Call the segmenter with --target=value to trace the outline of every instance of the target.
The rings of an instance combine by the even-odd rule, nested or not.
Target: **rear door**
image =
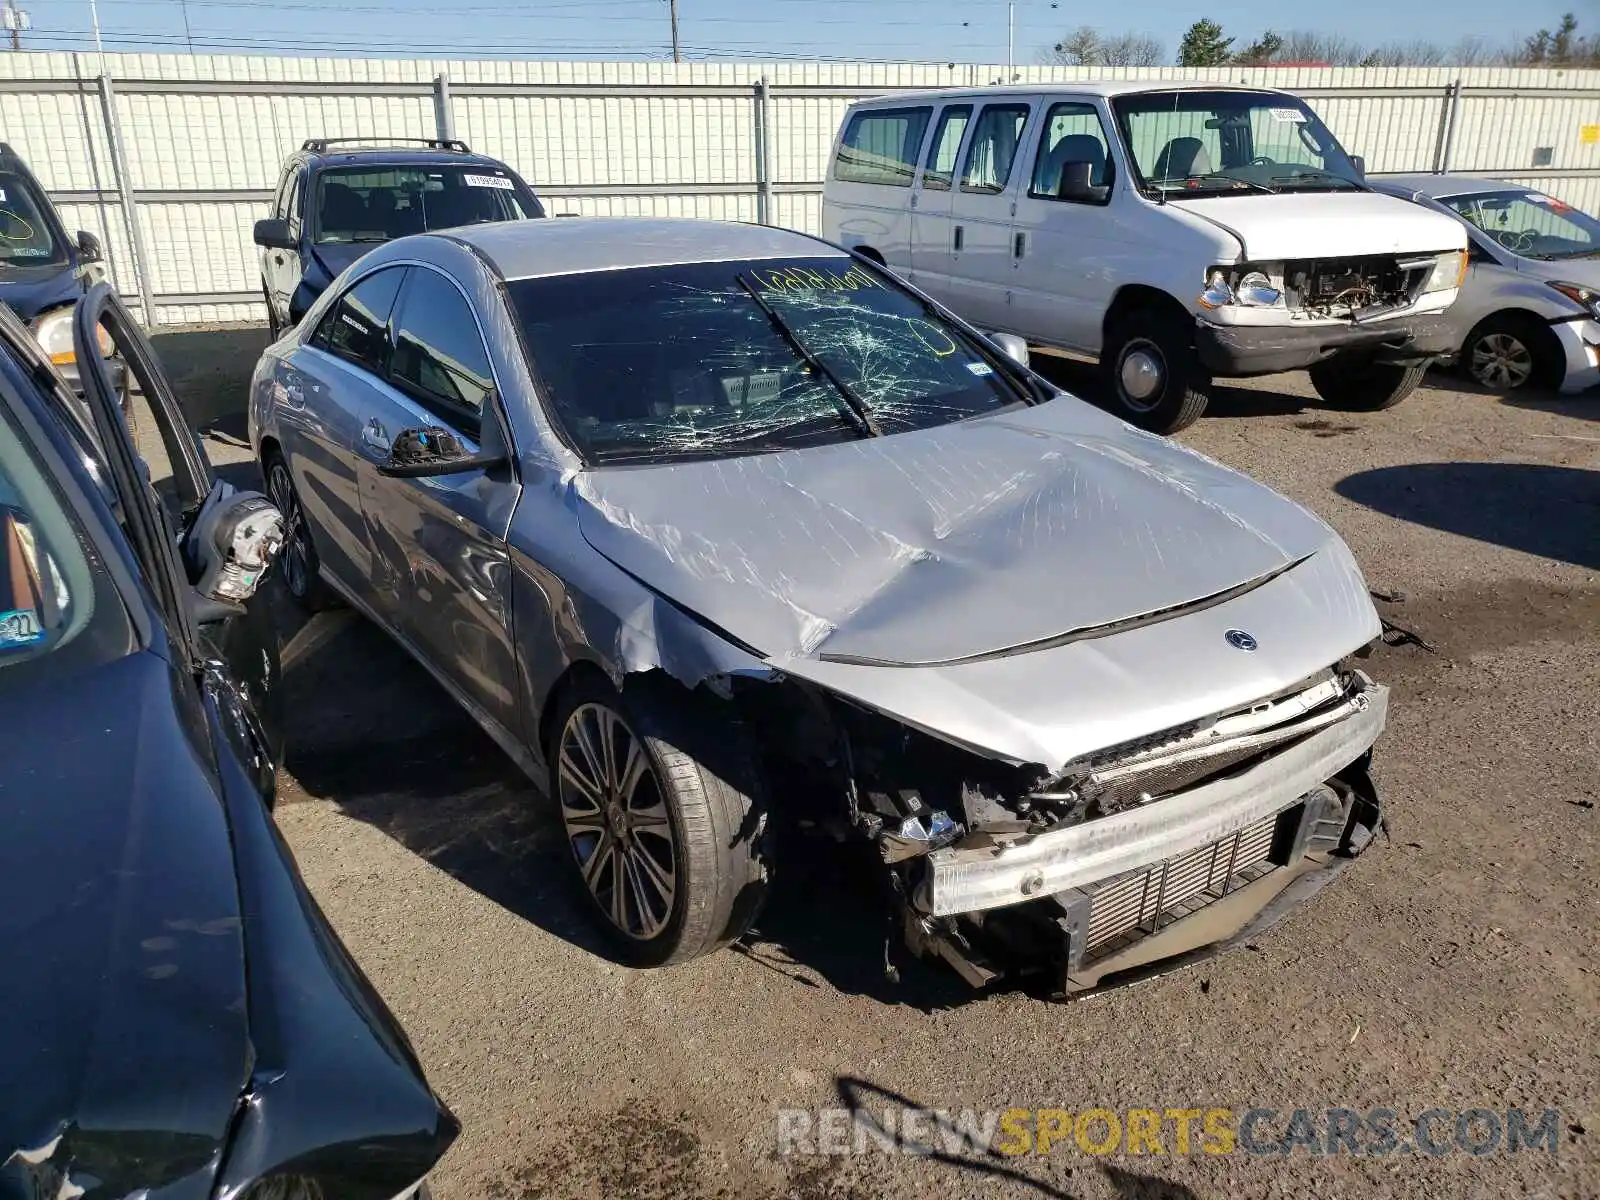
[[[952,257],[952,191],[959,152],[971,122],[973,106],[970,102],[947,104],[938,113],[911,199],[912,221],[910,280],[940,300],[948,300]]]
[[[931,104],[890,108],[865,108],[850,115],[840,136],[828,187],[829,227],[839,241],[849,247],[869,247],[881,253],[887,265],[903,273],[911,267],[913,181],[933,109]]]
[[[303,271],[300,251],[266,247],[263,251],[263,275],[275,315],[282,326],[288,328],[290,300],[299,284]],[[298,241],[303,231],[304,219],[305,164],[298,161],[291,165],[279,190],[273,215],[288,223],[291,236]]]
[[[1012,326],[1011,302],[1013,249],[1012,236],[1025,132],[1037,102],[1027,97],[984,104],[976,115],[962,159],[962,170],[951,201],[951,271],[947,302],[961,316],[988,329],[1009,330]]]
[[[391,349],[390,320],[408,267],[394,265],[363,277],[328,308],[309,341],[296,350],[284,368],[284,400],[280,407],[279,432],[299,502],[325,571],[362,603],[381,612],[380,593],[394,589],[372,552],[360,499],[359,464],[387,451],[387,442],[377,447],[371,427],[388,385],[383,382]]]
[[[481,469],[424,478],[394,478],[378,469],[394,438],[408,430],[443,427],[475,451],[487,440],[509,447],[509,432],[500,411],[495,379],[480,324],[464,291],[442,271],[414,265],[396,310],[388,385],[376,391],[364,418],[362,498],[375,556],[393,583],[394,626],[463,699],[520,741],[522,710],[512,638],[510,567],[506,536],[520,490],[514,468]]]

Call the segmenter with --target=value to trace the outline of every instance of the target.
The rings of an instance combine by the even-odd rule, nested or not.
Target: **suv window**
[[[312,339],[314,344],[379,376],[385,371],[389,352],[388,321],[407,267],[392,267],[376,272],[347,291],[330,309]]]
[[[448,413],[477,416],[493,386],[493,377],[484,343],[468,302],[454,284],[434,271],[419,267],[412,272],[396,324],[395,342],[390,371],[392,380],[425,401],[442,401]]]
[[[375,164],[323,170],[316,180],[316,242],[320,244],[379,242],[429,230],[542,216],[544,211],[535,198],[505,170],[486,165],[445,165],[387,166]]]
[[[967,154],[962,182],[962,191],[998,194],[1006,190],[1017,150],[1030,110],[1027,104],[986,105],[979,116]]]
[[[1109,144],[1099,114],[1092,104],[1081,102],[1062,102],[1053,105],[1048,112],[1041,134],[1030,193],[1036,197],[1058,199],[1064,165],[1073,162],[1086,162],[1090,164],[1089,184],[1101,187],[1109,182],[1114,168],[1109,156]]]
[[[923,173],[922,184],[925,190],[949,191],[952,186],[953,176],[962,139],[970,120],[972,109],[970,105],[948,106],[942,112],[931,143]]]
[[[851,119],[842,138],[834,166],[834,177],[840,181],[902,187],[909,187],[916,168],[924,134],[932,114],[932,107],[859,111]]]
[[[304,171],[297,168],[291,174],[286,186],[287,190],[286,203],[287,203],[286,220],[289,225],[291,234],[298,238],[301,232],[303,215],[303,187]]]

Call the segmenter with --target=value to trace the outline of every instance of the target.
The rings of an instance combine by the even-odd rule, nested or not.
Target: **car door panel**
[[[511,573],[506,536],[521,488],[512,469],[475,470],[435,477],[395,478],[379,470],[393,439],[405,430],[440,426],[453,432],[474,454],[481,447],[483,422],[492,422],[489,440],[509,447],[511,437],[494,398],[493,376],[480,331],[465,295],[440,272],[415,267],[397,308],[390,381],[376,386],[363,419],[361,445],[361,498],[371,543],[386,580],[383,602],[396,629],[459,694],[514,737],[524,735],[522,693],[513,638]],[[452,395],[478,404],[476,418],[470,404],[454,404]]]
[[[384,583],[382,565],[373,558],[362,507],[358,472],[364,427],[376,403],[373,391],[384,386],[375,373],[387,370],[390,314],[408,268],[394,266],[362,278],[330,307],[310,341],[294,350],[282,372],[283,400],[279,407],[278,433],[305,520],[325,571],[358,600],[372,605]]]
[[[984,105],[975,118],[964,153],[962,176],[951,197],[951,265],[948,303],[958,314],[987,329],[1011,328],[1012,230],[1021,159],[1034,102],[1024,99]]]

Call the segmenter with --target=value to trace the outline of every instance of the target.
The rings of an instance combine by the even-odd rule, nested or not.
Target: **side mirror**
[[[442,427],[407,429],[395,437],[388,457],[378,465],[379,474],[395,478],[420,478],[446,475],[475,470],[485,470],[508,464],[510,460],[506,453],[491,451],[474,453],[451,431]],[[486,406],[485,421],[494,420]]]
[[[1366,163],[1363,155],[1350,155],[1349,160],[1359,179],[1365,180],[1366,175]]]
[[[987,334],[989,341],[1006,356],[1021,366],[1026,367],[1030,366],[1030,352],[1026,339],[1015,334],[991,332]]]
[[[1104,203],[1110,192],[1109,186],[1091,184],[1093,165],[1086,161],[1069,161],[1062,165],[1057,195],[1060,199],[1083,203]]]
[[[253,231],[253,240],[258,246],[280,249],[296,249],[296,241],[291,235],[288,224],[285,220],[278,218],[269,218],[256,221]]]
[[[221,606],[216,615],[229,615],[252,596],[285,542],[285,521],[281,512],[261,493],[238,491],[220,480],[213,487],[182,538],[183,555],[192,583],[202,599]],[[201,620],[214,611],[201,608]]]
[[[76,239],[77,252],[80,261],[84,263],[91,263],[103,261],[103,251],[97,236],[87,231],[78,231]]]

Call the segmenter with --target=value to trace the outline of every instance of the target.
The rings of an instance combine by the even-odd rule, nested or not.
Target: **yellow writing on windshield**
[[[853,266],[841,274],[806,266],[796,265],[754,272],[754,278],[763,291],[774,292],[840,291],[852,292],[870,288],[880,289],[884,286],[859,267]]]

